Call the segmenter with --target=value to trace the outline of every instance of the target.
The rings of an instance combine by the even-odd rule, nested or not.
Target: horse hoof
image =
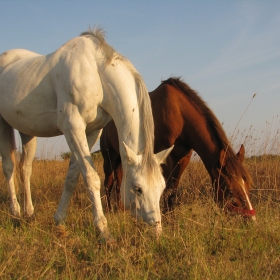
[[[57,237],[61,238],[65,238],[69,236],[69,231],[68,233],[67,229],[65,225],[57,225],[55,229],[55,234],[56,232]]]
[[[35,215],[30,215],[32,216],[27,215],[24,217],[26,222],[29,223],[33,222],[34,220],[35,222]]]
[[[25,213],[25,217],[32,217],[34,213],[34,209],[35,208],[31,207],[27,209],[26,209]]]

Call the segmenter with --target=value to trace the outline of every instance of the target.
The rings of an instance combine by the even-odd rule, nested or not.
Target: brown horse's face
[[[237,157],[228,161],[226,153],[224,150],[221,151],[219,161],[217,165],[213,168],[212,173],[215,183],[215,191],[216,189],[215,198],[216,202],[222,205],[226,210],[237,213],[245,217],[250,217],[255,221],[255,211],[252,206],[251,202],[249,198],[249,191],[251,183],[251,179],[246,177],[242,163],[245,152],[243,144],[236,156]]]

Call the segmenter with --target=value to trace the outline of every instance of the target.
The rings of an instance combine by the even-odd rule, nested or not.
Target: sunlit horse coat
[[[101,129],[112,119],[116,122],[119,138],[119,147],[124,169],[124,179],[122,185],[123,202],[126,208],[131,208],[134,215],[141,218],[151,225],[156,225],[157,231],[161,232],[161,219],[159,201],[165,185],[159,164],[168,156],[169,150],[163,151],[155,157],[153,153],[154,137],[154,128],[150,100],[144,83],[141,77],[130,62],[105,42],[103,29],[97,28],[93,31],[85,32],[80,36],[69,41],[53,53],[45,56],[25,50],[18,49],[5,52],[0,56],[0,152],[2,156],[4,173],[8,181],[11,199],[11,210],[13,215],[20,216],[20,207],[17,201],[14,185],[14,169],[13,155],[15,148],[14,143],[13,128],[18,129],[22,137],[23,149],[23,157],[21,161],[23,182],[25,191],[25,213],[28,217],[34,213],[30,191],[30,179],[32,162],[36,147],[36,136],[45,137],[50,137],[64,134],[72,154],[63,192],[58,208],[55,214],[55,220],[59,223],[65,220],[70,199],[76,185],[80,171],[81,172],[92,202],[95,225],[99,228],[102,236],[106,238],[110,236],[107,225],[107,221],[103,213],[100,196],[100,179],[93,166],[90,151],[100,135]]]

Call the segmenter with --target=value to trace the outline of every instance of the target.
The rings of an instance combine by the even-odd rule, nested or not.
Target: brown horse
[[[242,163],[245,152],[243,144],[239,152],[235,154],[223,129],[222,126],[214,114],[198,94],[179,78],[170,78],[161,83],[150,95],[155,126],[155,141],[154,152],[156,153],[173,145],[174,147],[163,166],[163,174],[166,180],[166,187],[164,195],[164,205],[165,210],[172,208],[173,202],[178,186],[181,175],[189,162],[193,149],[200,156],[211,178],[214,188],[214,197],[215,201],[227,209],[234,211],[245,216],[251,216],[255,221],[255,212],[249,198],[249,190],[252,184],[252,180],[250,175]],[[110,200],[110,193],[115,182],[116,182],[118,202],[120,199],[120,193],[119,188],[122,177],[122,173],[121,162],[119,154],[119,145],[117,132],[114,124],[112,120],[103,130],[100,140],[101,151],[104,158],[105,186],[109,210],[111,209]]]

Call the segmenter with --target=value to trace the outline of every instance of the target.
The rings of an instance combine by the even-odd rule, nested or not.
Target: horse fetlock
[[[158,237],[162,234],[162,228],[161,221],[156,221],[154,224],[155,228],[155,232],[157,238]]]
[[[65,217],[61,216],[63,215],[57,211],[54,216],[55,223],[58,225],[61,225],[65,223]]]
[[[25,214],[27,217],[31,217],[34,213],[34,209],[33,205],[29,205],[25,207]]]
[[[105,216],[97,218],[94,219],[94,225],[100,229],[100,231],[101,231],[106,228],[107,228],[107,218],[106,220]]]
[[[111,239],[111,235],[108,228],[107,224],[107,220],[104,215],[103,217],[97,219],[97,217],[94,221],[94,224],[99,230],[102,237],[103,238],[107,240]]]
[[[20,206],[18,202],[16,201],[12,201],[10,205],[10,208],[12,215],[19,218],[21,215]]]
[[[158,226],[156,226],[155,232],[157,239],[160,235],[161,237],[162,231],[162,226],[160,225]]]

